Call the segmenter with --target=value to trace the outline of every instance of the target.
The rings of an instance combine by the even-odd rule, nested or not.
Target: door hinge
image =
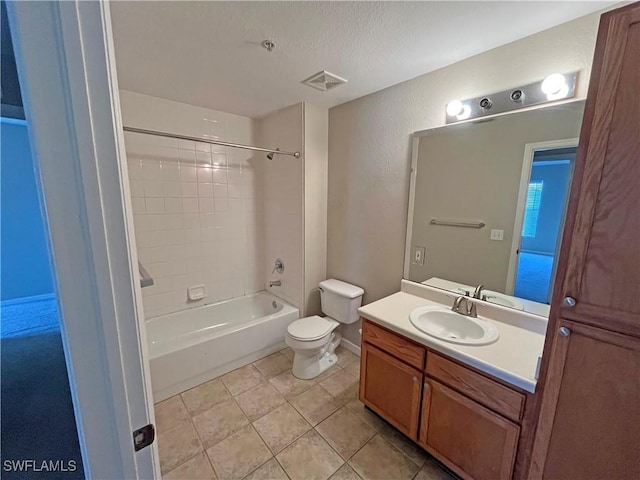
[[[150,445],[154,442],[155,438],[155,429],[153,424],[149,424],[134,431],[133,434],[133,438],[134,448],[136,452]]]

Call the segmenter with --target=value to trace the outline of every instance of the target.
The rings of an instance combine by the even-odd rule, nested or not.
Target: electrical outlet
[[[425,251],[425,247],[416,246],[414,252],[414,257],[412,263],[414,264],[423,266],[424,264]]]
[[[500,241],[503,240],[504,232],[504,230],[500,229],[492,229],[491,232],[491,240],[496,240]]]

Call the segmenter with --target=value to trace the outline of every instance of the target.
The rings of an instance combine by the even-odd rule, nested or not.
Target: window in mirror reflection
[[[515,296],[543,303],[550,303],[553,286],[552,280],[555,272],[561,234],[564,224],[564,219],[576,150],[576,147],[535,150],[527,192],[523,224],[517,261],[518,261],[514,290]]]

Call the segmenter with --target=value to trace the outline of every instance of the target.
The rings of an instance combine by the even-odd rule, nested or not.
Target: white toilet
[[[307,317],[294,321],[288,326],[285,338],[286,343],[295,353],[292,370],[293,375],[301,379],[310,379],[319,375],[337,362],[337,357],[334,352],[341,340],[341,336],[334,331],[340,323],[349,324],[357,321],[359,317],[357,310],[361,305],[364,289],[335,279],[329,279],[319,283],[322,310],[326,317],[314,316]]]

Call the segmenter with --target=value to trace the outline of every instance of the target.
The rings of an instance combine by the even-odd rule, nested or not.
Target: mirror
[[[463,294],[472,294],[477,285],[485,285],[480,297],[491,302],[541,315],[548,316],[549,307],[580,128],[585,101],[576,101],[417,132],[413,136],[412,171],[404,275],[406,279]]]

